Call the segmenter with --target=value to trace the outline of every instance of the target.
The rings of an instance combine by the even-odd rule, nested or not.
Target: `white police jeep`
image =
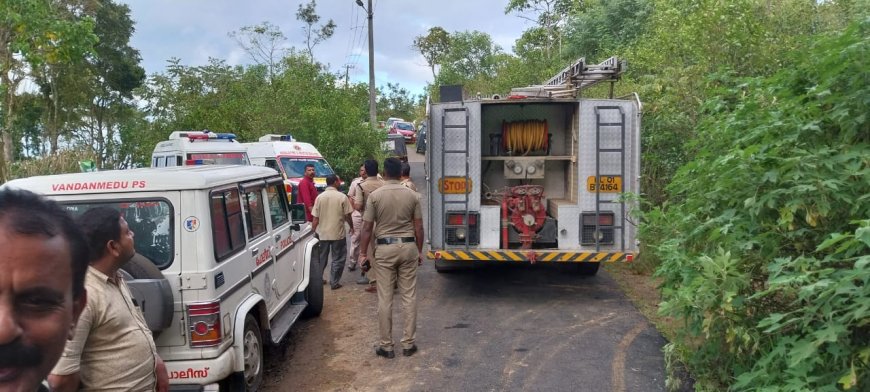
[[[300,315],[315,316],[320,314],[323,303],[322,270],[313,256],[317,242],[306,222],[303,205],[288,205],[282,177],[271,168],[251,166],[187,166],[157,169],[140,169],[34,177],[10,181],[5,186],[30,190],[62,202],[74,216],[96,206],[110,206],[119,209],[135,234],[136,257],[124,267],[133,293],[155,335],[159,353],[167,365],[172,390],[252,390],[256,390],[262,381],[264,343],[279,344]]]

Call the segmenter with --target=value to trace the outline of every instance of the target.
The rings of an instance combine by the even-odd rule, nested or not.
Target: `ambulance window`
[[[271,159],[267,159],[265,162],[265,166],[273,169],[277,171],[280,171],[278,165],[277,160]]]
[[[245,247],[244,228],[242,220],[239,193],[237,189],[230,189],[228,190],[218,191],[212,192],[210,202],[215,257],[219,261]]]
[[[284,224],[289,221],[288,216],[287,198],[283,184],[284,183],[270,183],[267,189],[267,193],[272,226],[274,228]]]
[[[166,167],[170,167],[174,166],[174,160],[172,156],[169,156],[165,157],[165,165]]]
[[[249,238],[253,238],[258,237],[266,232],[266,221],[263,202],[262,192],[263,186],[259,186],[257,187],[245,189],[245,204],[246,202],[245,217],[247,222]]]
[[[156,157],[154,158],[155,162],[155,167],[164,167],[164,159],[163,161],[162,157]]]
[[[183,158],[180,156],[176,156],[176,166],[183,166]]]

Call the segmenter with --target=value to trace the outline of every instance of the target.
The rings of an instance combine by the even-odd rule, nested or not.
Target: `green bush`
[[[699,151],[692,161],[680,168],[669,186],[669,202],[647,214],[644,229],[662,263],[655,274],[663,278],[661,313],[686,321],[669,351],[680,357],[696,378],[698,390],[870,390],[870,173],[870,124],[867,117],[870,104],[870,38],[870,20],[863,20],[837,36],[819,38],[812,48],[795,55],[795,66],[765,78],[740,79],[707,103],[695,141],[686,147]]]

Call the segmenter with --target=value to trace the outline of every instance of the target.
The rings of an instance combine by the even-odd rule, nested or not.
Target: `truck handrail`
[[[634,99],[637,103],[638,107],[638,116],[642,115],[643,109],[643,104],[639,97],[639,95],[637,92],[633,92],[619,97],[617,97],[617,99],[621,99],[634,98]]]

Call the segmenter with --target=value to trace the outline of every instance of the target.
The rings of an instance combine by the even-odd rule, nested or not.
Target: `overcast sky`
[[[233,65],[250,63],[246,54],[227,33],[267,21],[279,27],[289,40],[289,44],[301,49],[305,46],[302,31],[302,23],[294,17],[301,0],[118,0],[130,6],[136,30],[132,38],[132,45],[141,51],[143,65],[149,75],[164,70],[168,59],[176,56],[184,65],[204,65],[210,57],[222,59]],[[505,15],[504,8],[509,0],[373,0],[376,84],[382,86],[388,82],[397,83],[417,94],[421,93],[426,83],[432,80],[431,72],[424,60],[412,47],[413,38],[426,33],[430,27],[440,26],[449,32],[468,30],[487,32],[505,51],[511,52],[512,44],[531,23],[513,14]],[[318,0],[316,10],[324,24],[330,18],[338,25],[333,37],[314,48],[316,60],[329,65],[333,72],[344,71],[347,64],[351,64],[350,77],[353,81],[368,82],[368,49],[365,11],[352,0]]]

